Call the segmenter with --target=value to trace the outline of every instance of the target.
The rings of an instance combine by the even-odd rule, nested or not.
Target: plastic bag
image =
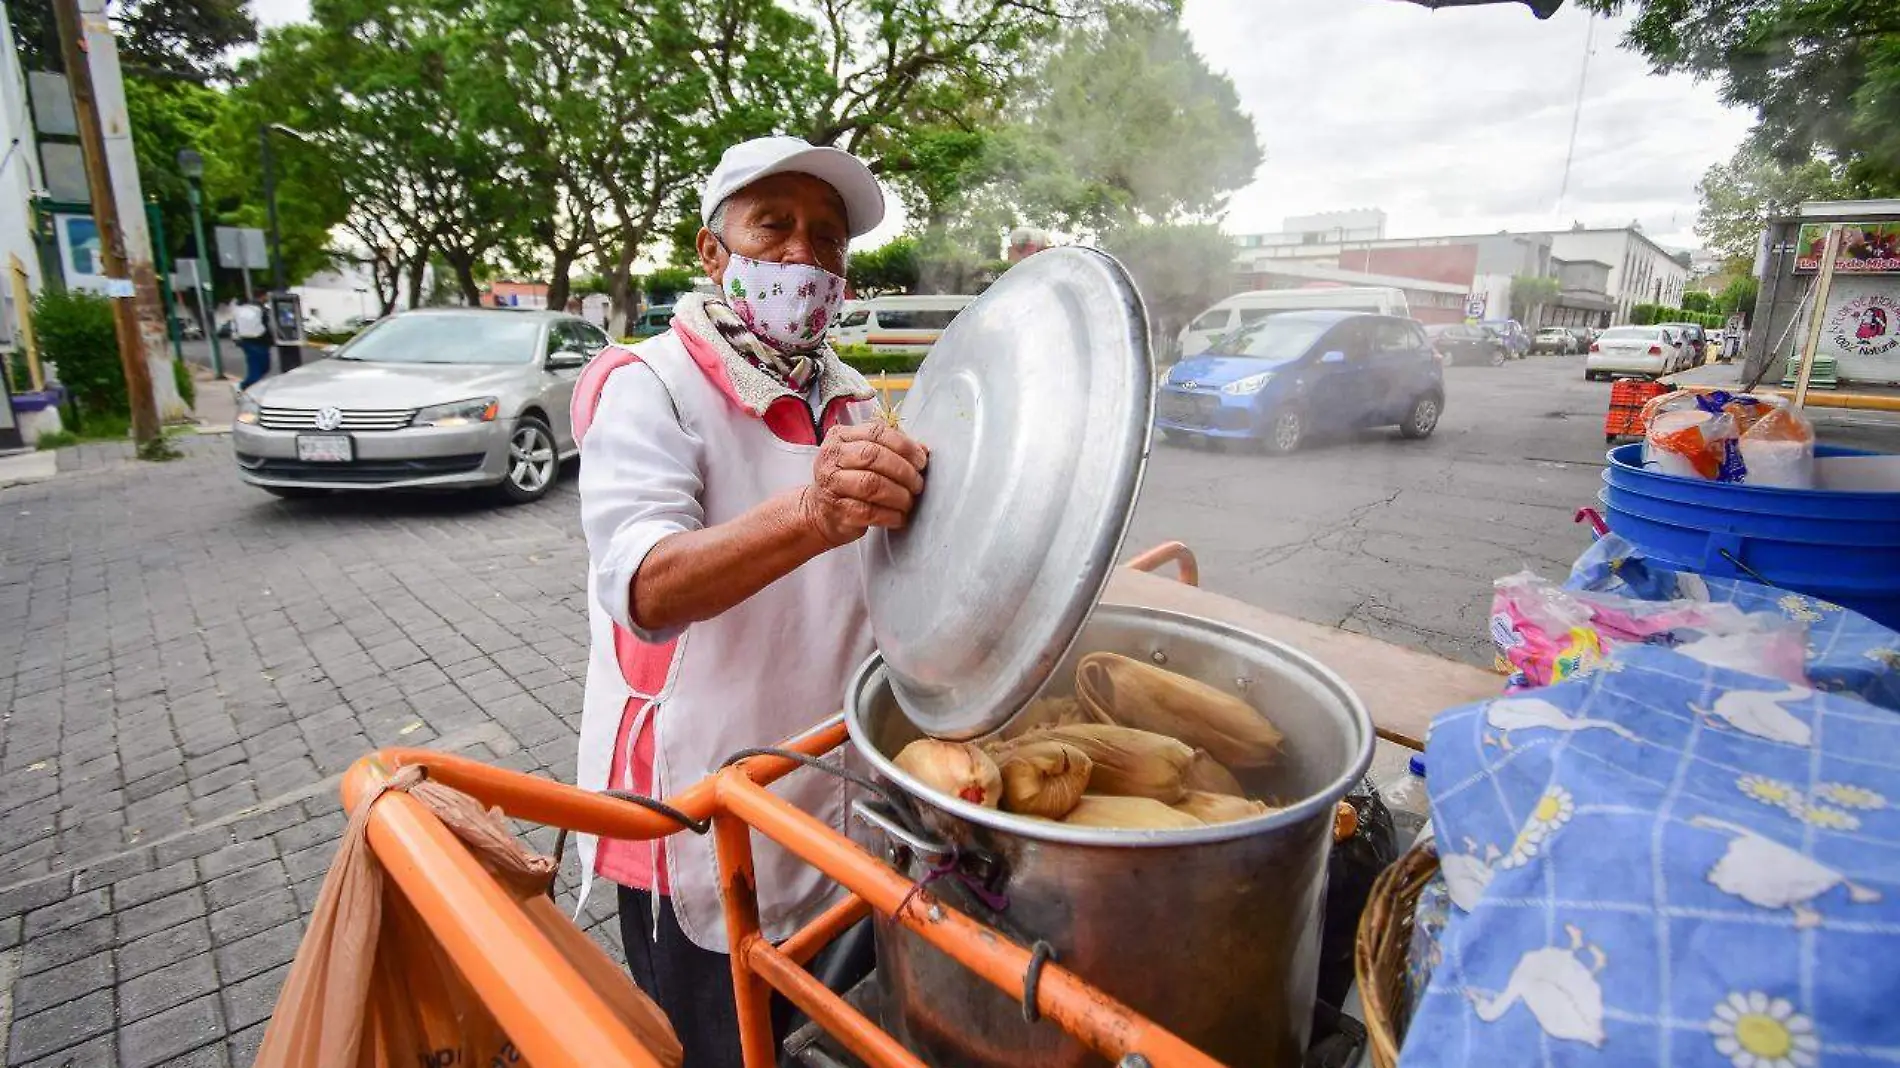
[[[511,1065],[523,1059],[414,909],[393,884],[387,884],[365,836],[373,797],[353,812],[253,1064],[259,1068],[361,1068],[402,1064]],[[524,915],[600,996],[662,1066],[679,1068],[682,1050],[667,1019],[606,953],[565,918],[546,896],[555,862],[527,851],[511,833],[499,811],[486,811],[469,796],[421,778],[418,767],[400,769],[385,789],[407,792],[431,811],[521,905]]]
[[[1642,417],[1645,428],[1643,464],[1665,474],[1715,481],[1807,489],[1813,485],[1814,430],[1806,418],[1777,397],[1740,394],[1704,387],[1692,387],[1653,398],[1645,404]]]
[[[1490,634],[1498,649],[1499,669],[1508,673],[1507,690],[1514,691],[1544,686],[1587,672],[1606,658],[1616,646],[1635,643],[1683,647],[1683,652],[1719,666],[1741,661],[1753,664],[1750,670],[1805,685],[1805,627],[1779,617],[1746,613],[1732,605],[1696,600],[1651,601],[1566,589],[1527,571],[1495,580]]]

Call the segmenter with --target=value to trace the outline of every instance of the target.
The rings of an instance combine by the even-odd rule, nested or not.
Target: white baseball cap
[[[880,223],[884,214],[883,192],[869,168],[852,154],[833,147],[814,146],[799,137],[771,136],[745,141],[728,148],[708,178],[702,192],[701,223],[709,225],[714,210],[732,194],[766,176],[787,172],[808,174],[830,184],[844,202],[850,237],[865,235]]]

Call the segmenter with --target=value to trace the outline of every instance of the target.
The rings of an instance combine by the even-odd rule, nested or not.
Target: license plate
[[[353,461],[353,444],[350,435],[322,435],[304,434],[297,438],[298,459],[303,462],[324,463],[347,463]]]
[[[1179,423],[1196,423],[1197,401],[1191,396],[1172,394],[1164,394],[1160,399],[1159,409],[1162,418],[1170,422]]]

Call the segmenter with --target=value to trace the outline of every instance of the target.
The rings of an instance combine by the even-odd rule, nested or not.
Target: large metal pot
[[[912,802],[907,825],[867,805],[869,820],[885,826],[886,857],[905,875],[922,880],[952,846],[966,876],[1007,898],[1006,906],[993,910],[959,878],[937,878],[929,889],[956,907],[1020,940],[1049,942],[1060,963],[1228,1065],[1296,1065],[1306,1044],[1314,999],[1326,865],[1336,802],[1364,775],[1373,754],[1374,730],[1364,706],[1336,675],[1288,646],[1214,622],[1147,608],[1100,605],[1056,672],[1049,694],[1068,692],[1079,656],[1104,649],[1147,660],[1240,695],[1272,718],[1288,738],[1284,757],[1245,785],[1289,805],[1265,817],[1187,831],[1112,831],[1028,820],[927,791],[889,759],[920,733],[899,708],[876,656],[860,669],[847,696],[847,722],[856,749]],[[878,974],[886,1025],[934,1065],[1065,1066],[1101,1062],[1050,1022],[1027,1023],[1021,1006],[903,929],[881,917],[877,930]]]

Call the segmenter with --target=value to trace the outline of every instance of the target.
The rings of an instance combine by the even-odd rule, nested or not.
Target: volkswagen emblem
[[[1199,383],[1194,380],[1186,380],[1178,384],[1180,388],[1186,391],[1196,391],[1199,387]]]
[[[325,407],[318,410],[314,419],[316,429],[327,431],[337,430],[343,423],[343,412],[337,407]]]

